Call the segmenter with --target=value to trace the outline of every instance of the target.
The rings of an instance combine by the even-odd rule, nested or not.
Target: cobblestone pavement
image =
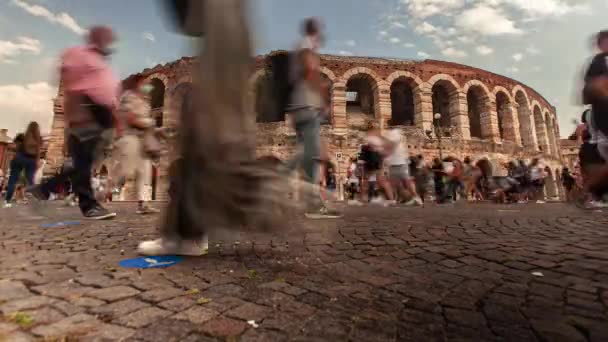
[[[84,222],[79,226],[43,229],[39,224],[80,218],[76,209],[56,206],[52,218],[24,220],[24,207],[0,211],[0,313],[0,340],[12,341],[49,340],[115,341],[416,341],[608,341],[608,213],[586,212],[561,204],[515,206],[465,205],[419,208],[347,208],[344,219],[329,221],[293,220],[284,234],[242,233],[237,242],[214,243],[210,256],[189,259],[165,270],[122,269],[117,261],[135,256],[134,249],[139,240],[155,237],[155,216],[132,216],[133,205],[115,204],[120,217],[110,222]]]

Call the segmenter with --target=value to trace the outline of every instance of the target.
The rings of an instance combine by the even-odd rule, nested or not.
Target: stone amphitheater
[[[411,154],[422,154],[427,160],[439,156],[471,157],[475,159],[486,158],[491,161],[497,174],[506,173],[502,164],[514,159],[542,158],[553,172],[548,179],[546,192],[549,197],[560,196],[559,173],[564,161],[559,148],[560,136],[556,110],[545,98],[533,89],[513,79],[469,66],[436,60],[417,61],[381,58],[321,55],[323,76],[330,82],[330,116],[323,124],[322,135],[329,149],[330,157],[340,181],[345,178],[349,158],[355,155],[369,127],[402,129]],[[256,57],[250,80],[252,119],[255,112],[257,120],[258,155],[285,160],[296,150],[295,133],[289,123],[289,115],[281,112],[271,99],[275,91],[273,80],[273,67],[285,59],[286,51],[277,51],[266,55]],[[159,127],[176,127],[179,109],[192,90],[192,68],[196,58],[185,57],[180,60],[150,68],[131,76],[156,86],[150,100]],[[47,155],[51,171],[62,163],[63,121],[62,91],[61,87],[55,102],[53,127]],[[152,198],[158,200],[166,199],[167,174],[168,166],[177,153],[169,152],[151,172]],[[99,167],[105,172],[108,168],[103,164]]]

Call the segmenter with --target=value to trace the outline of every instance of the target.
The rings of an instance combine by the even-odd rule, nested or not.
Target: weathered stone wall
[[[330,121],[323,126],[322,135],[340,177],[345,178],[349,158],[355,155],[365,135],[365,129],[370,123],[382,129],[391,128],[394,105],[390,99],[399,99],[400,103],[413,104],[413,120],[409,126],[393,126],[402,130],[407,139],[411,154],[422,154],[429,159],[439,155],[439,140],[426,137],[440,123],[450,136],[441,140],[442,154],[460,157],[487,158],[495,164],[497,171],[501,172],[499,165],[513,159],[528,159],[541,156],[554,171],[563,164],[558,143],[560,139],[555,108],[534,90],[512,79],[469,66],[434,60],[417,61],[375,58],[322,55],[322,72],[331,85]],[[252,117],[258,116],[258,155],[273,155],[282,160],[288,159],[295,150],[295,134],[287,121],[265,123],[262,116],[256,114],[256,109],[265,107],[256,104],[258,84],[271,69],[270,56],[286,52],[278,51],[265,56],[256,57],[252,66],[249,97]],[[195,58],[186,57],[174,62],[146,70],[132,76],[143,82],[159,79],[165,88],[163,108],[157,109],[156,114],[162,115],[164,127],[177,128],[178,116],[187,89],[192,89],[192,70]],[[56,102],[51,145],[49,151],[50,169],[58,166],[63,138],[63,113],[60,93]],[[157,199],[166,199],[167,168],[179,153],[173,148],[161,159],[157,179]],[[361,113],[360,107],[354,106],[347,101],[347,92],[357,92],[360,105],[371,104],[371,114]],[[391,89],[402,89],[407,88],[402,94],[391,94]],[[433,94],[444,106],[433,105]],[[475,99],[474,107],[469,108],[469,99]],[[473,138],[471,128],[472,121],[475,130]],[[442,114],[440,119],[435,118],[435,113]],[[391,87],[398,82],[400,87]],[[412,96],[406,100],[402,96]]]

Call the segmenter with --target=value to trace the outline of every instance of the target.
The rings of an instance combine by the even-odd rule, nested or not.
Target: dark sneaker
[[[39,201],[45,201],[49,199],[49,195],[44,192],[41,187],[41,186],[37,185],[39,186],[33,186],[26,189],[26,192],[30,194],[33,198]]]
[[[310,219],[335,219],[340,218],[342,217],[341,213],[336,210],[328,208],[324,206],[322,207],[316,211],[312,211],[305,213],[305,216]]]
[[[84,213],[85,218],[93,220],[105,220],[112,219],[116,217],[116,213],[110,212],[106,209],[102,207],[98,206],[100,207],[95,207],[91,209]]]

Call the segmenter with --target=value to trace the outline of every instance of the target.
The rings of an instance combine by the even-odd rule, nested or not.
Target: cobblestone
[[[517,206],[517,211],[498,211],[505,207],[482,204],[411,209],[367,207],[345,210],[345,219],[313,222],[295,218],[285,232],[265,233],[242,233],[237,248],[214,250],[204,258],[189,258],[171,268],[140,270],[119,268],[118,261],[136,256],[132,248],[138,241],[155,235],[156,217],[132,217],[130,205],[117,203],[118,219],[108,222],[87,222],[75,227],[41,230],[39,221],[24,220],[18,208],[13,208],[14,215],[0,215],[0,313],[0,340],[65,339],[83,341],[214,341],[237,338],[241,341],[324,341],[328,340],[377,341],[471,341],[608,341],[608,218],[603,213],[582,211],[562,204]],[[49,222],[79,218],[76,208],[59,210]],[[9,315],[18,311],[32,318],[32,326],[21,326],[10,321]],[[257,329],[245,323],[255,319]],[[542,272],[543,277],[534,277],[531,272]]]

